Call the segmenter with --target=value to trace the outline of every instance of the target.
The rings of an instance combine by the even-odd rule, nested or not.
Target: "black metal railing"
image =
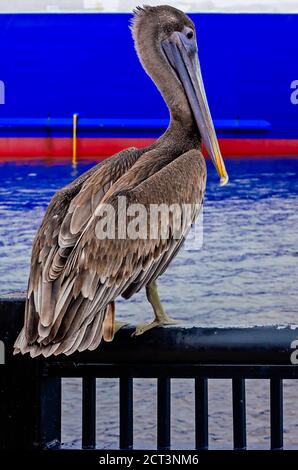
[[[132,337],[133,327],[125,327],[118,332],[113,342],[103,344],[96,351],[79,353],[68,357],[62,356],[47,359],[12,356],[12,346],[23,320],[24,297],[7,296],[0,300],[0,338],[5,346],[5,364],[0,366],[0,448],[61,449],[61,380],[66,377],[82,377],[82,449],[96,449],[96,378],[111,377],[119,379],[119,449],[133,449],[133,378],[157,378],[157,449],[171,449],[171,378],[195,378],[195,449],[208,450],[208,379],[231,379],[232,385],[233,437],[234,449],[247,449],[246,416],[246,378],[270,379],[270,405],[271,449],[283,449],[283,379],[298,379],[298,368],[291,363],[292,346],[298,335],[298,330],[292,327],[214,328],[184,327],[167,327],[153,330],[140,337]]]

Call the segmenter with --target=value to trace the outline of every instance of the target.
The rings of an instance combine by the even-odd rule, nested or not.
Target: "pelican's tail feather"
[[[43,345],[43,340],[39,341],[37,340],[33,343],[30,344],[27,340],[24,327],[21,331],[14,345],[14,355],[19,353],[24,354],[29,353],[32,358],[41,355],[45,357],[61,354],[70,355],[76,351],[93,350],[98,347],[102,339],[104,327],[103,325],[106,312],[112,308],[108,305],[104,310],[93,315],[92,319],[89,319],[82,324],[80,328],[69,337],[65,336],[61,341],[56,342],[52,341]]]

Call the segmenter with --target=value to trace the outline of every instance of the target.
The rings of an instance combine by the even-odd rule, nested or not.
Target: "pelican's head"
[[[168,6],[146,6],[135,9],[132,28],[136,49],[144,68],[158,86],[172,111],[176,108],[176,116],[186,106],[190,109],[208,153],[214,164],[220,178],[221,185],[225,185],[228,181],[228,177],[215,132],[206,96],[199,63],[195,26],[189,17],[176,8]],[[181,90],[185,99],[180,99]],[[183,111],[179,114],[184,116]]]

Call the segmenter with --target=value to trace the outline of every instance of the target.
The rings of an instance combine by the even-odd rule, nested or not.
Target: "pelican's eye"
[[[194,34],[193,30],[192,29],[188,29],[190,30],[186,33],[186,36],[189,40],[193,38]]]

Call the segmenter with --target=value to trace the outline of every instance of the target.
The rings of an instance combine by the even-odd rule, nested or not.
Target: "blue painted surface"
[[[73,14],[35,13],[31,14],[0,14],[0,54],[1,60],[0,79],[5,83],[5,105],[0,106],[0,136],[71,136],[72,115],[79,112],[78,135],[97,136],[158,136],[168,122],[168,110],[151,80],[143,71],[136,56],[128,24],[130,14]],[[298,43],[297,38],[298,14],[204,14],[191,14],[197,28],[200,60],[211,110],[220,137],[283,138],[298,138],[298,105],[291,104],[291,83],[298,78]]]

